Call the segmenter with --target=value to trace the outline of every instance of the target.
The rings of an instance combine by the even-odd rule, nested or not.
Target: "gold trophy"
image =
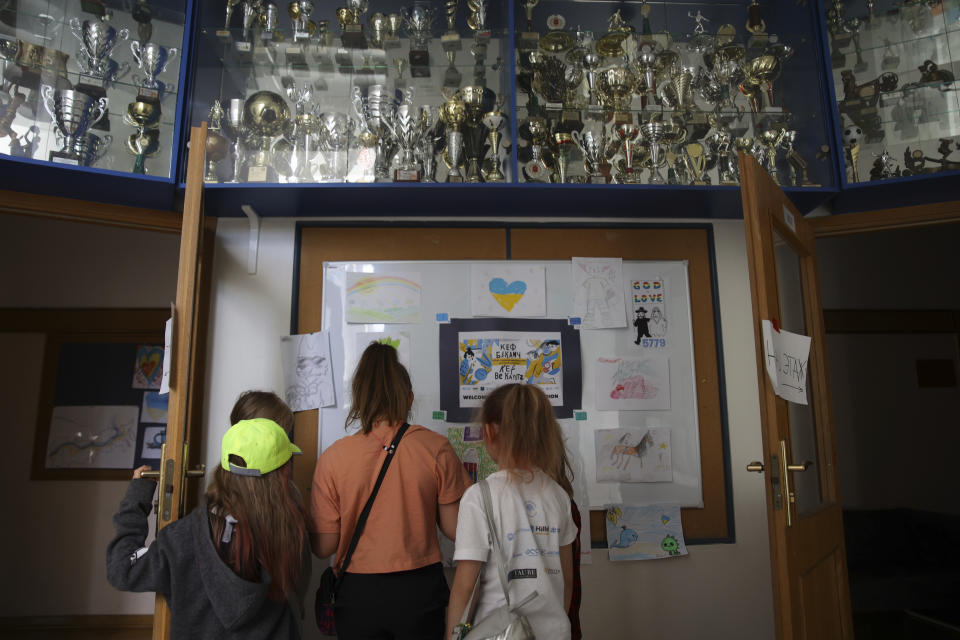
[[[216,183],[220,181],[216,172],[217,163],[228,155],[229,143],[225,137],[220,133],[222,120],[225,114],[218,99],[214,101],[209,112],[209,124],[205,146],[206,158],[206,171],[204,177],[204,183]]]
[[[691,178],[690,184],[695,185],[704,185],[709,184],[709,179],[704,175],[706,163],[706,155],[703,145],[697,142],[693,142],[685,145],[682,149],[683,157],[683,161],[687,171]]]
[[[637,82],[637,77],[629,67],[617,67],[606,68],[597,75],[597,91],[599,95],[600,104],[606,109],[614,112],[614,126],[623,123],[632,121],[630,109]]]
[[[467,119],[466,105],[456,93],[442,105],[441,112],[441,118],[446,126],[446,148],[443,157],[449,168],[446,182],[464,182],[464,177],[460,170],[464,145],[463,134],[460,129]]]
[[[271,156],[270,145],[274,138],[282,133],[290,116],[290,110],[281,95],[270,91],[259,91],[247,98],[243,105],[242,120],[243,126],[249,133],[250,156],[247,161],[247,182],[263,182],[276,180],[275,172],[270,165]]]
[[[618,58],[624,56],[626,52],[623,47],[624,41],[633,36],[635,32],[633,27],[623,20],[619,9],[609,18],[608,29],[608,33],[601,37],[596,44],[596,52],[607,58]]]
[[[447,30],[441,37],[441,41],[442,47],[445,52],[452,51],[458,51],[462,49],[462,45],[460,36],[456,29],[456,17],[459,0],[445,0],[444,5],[446,20]]]
[[[521,32],[517,48],[524,51],[530,51],[535,50],[539,47],[540,34],[534,29],[533,18],[533,9],[539,4],[539,0],[520,0],[526,16],[526,22],[525,31]]]
[[[490,157],[485,161],[481,172],[486,182],[504,182],[506,178],[501,169],[501,164],[499,155],[500,143],[502,136],[500,132],[506,121],[506,116],[500,109],[486,113],[483,117],[482,124],[487,128],[490,152]]]

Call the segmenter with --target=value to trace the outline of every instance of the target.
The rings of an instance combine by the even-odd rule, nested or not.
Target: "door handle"
[[[746,470],[749,472],[764,473],[764,464],[759,461],[753,461],[746,465]]]
[[[186,470],[186,477],[189,478],[203,477],[205,474],[205,464],[199,464],[196,468]],[[160,471],[149,470],[141,472],[141,477],[149,479],[159,480],[160,476]]]

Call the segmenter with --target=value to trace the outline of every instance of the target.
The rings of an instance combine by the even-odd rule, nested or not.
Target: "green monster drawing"
[[[679,549],[679,544],[677,540],[674,536],[667,534],[661,542],[660,544],[661,548],[671,556],[680,555]]]
[[[388,337],[378,339],[379,344],[386,344],[398,350],[400,345],[400,339]]]

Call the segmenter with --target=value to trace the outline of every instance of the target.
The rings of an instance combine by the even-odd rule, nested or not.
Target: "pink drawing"
[[[618,383],[610,393],[611,399],[649,399],[657,397],[658,387],[651,384],[641,375],[637,374],[626,379]]]

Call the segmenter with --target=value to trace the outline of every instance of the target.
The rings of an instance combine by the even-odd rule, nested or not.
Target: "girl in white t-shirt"
[[[492,497],[493,525],[497,531],[503,552],[511,603],[520,602],[535,590],[539,594],[519,610],[529,621],[536,637],[546,640],[568,640],[571,636],[570,620],[567,615],[571,598],[573,569],[572,546],[577,533],[571,514],[571,499],[554,478],[567,479],[568,467],[563,438],[548,398],[536,385],[511,384],[497,388],[484,399],[479,419],[484,426],[485,446],[501,469],[487,478]],[[479,486],[474,484],[464,494],[460,502],[454,559],[457,563],[447,614],[447,638],[451,637],[469,600],[478,575],[483,570],[473,621],[478,621],[505,603],[496,560],[491,556],[489,533]]]

